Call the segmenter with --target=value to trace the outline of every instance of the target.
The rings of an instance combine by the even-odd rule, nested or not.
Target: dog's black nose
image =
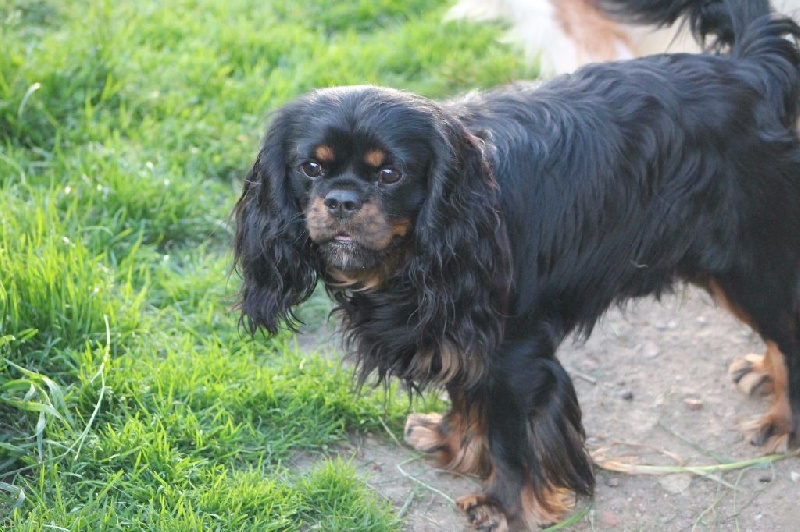
[[[352,215],[362,207],[363,203],[358,194],[354,191],[337,189],[330,192],[324,197],[324,203],[330,214],[337,216],[348,215]]]

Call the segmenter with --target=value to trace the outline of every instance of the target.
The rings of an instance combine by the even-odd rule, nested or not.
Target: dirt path
[[[763,352],[763,344],[748,329],[711,304],[708,295],[691,289],[658,303],[647,299],[628,307],[624,313],[612,311],[601,322],[586,344],[564,344],[559,358],[573,376],[583,411],[590,452],[605,449],[605,458],[631,459],[640,464],[674,465],[676,458],[691,466],[717,464],[715,456],[735,462],[760,457],[759,451],[744,440],[738,425],[767,411],[769,398],[753,399],[736,392],[726,376],[728,363],[747,352]],[[800,531],[800,458],[792,457],[767,466],[730,471],[712,479],[687,474],[631,475],[598,469],[596,498],[578,501],[577,512],[587,510],[582,519],[565,530],[689,530]],[[407,531],[465,531],[465,521],[451,501],[477,489],[475,480],[435,471],[428,462],[405,447],[387,441],[386,435],[362,436],[341,452],[354,460],[373,488],[389,500],[405,515]]]

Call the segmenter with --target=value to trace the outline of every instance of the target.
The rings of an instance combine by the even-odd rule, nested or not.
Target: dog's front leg
[[[488,390],[485,426],[492,473],[486,478],[484,492],[480,495],[463,498],[458,502],[478,529],[489,524],[487,529],[532,530],[541,525],[558,521],[573,504],[574,494],[591,495],[594,485],[594,477],[590,458],[585,449],[580,407],[570,377],[554,357],[550,343],[534,339],[509,343],[494,361]]]
[[[558,521],[572,505],[574,494],[590,495],[593,491],[594,479],[590,458],[585,450],[580,408],[570,377],[554,357],[550,343],[527,339],[507,343],[492,360],[492,367],[484,381],[475,386],[467,387],[451,384],[447,386],[451,401],[451,410],[444,416],[437,414],[412,414],[407,421],[405,435],[407,442],[417,450],[431,455],[442,468],[479,476],[484,484],[483,492],[460,497],[457,505],[465,512],[473,529],[499,531],[535,530],[541,525]]]

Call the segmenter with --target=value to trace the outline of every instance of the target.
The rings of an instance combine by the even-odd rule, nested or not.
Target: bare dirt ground
[[[613,461],[658,465],[714,465],[721,461],[738,462],[761,457],[762,453],[745,440],[739,425],[766,412],[771,398],[750,398],[737,391],[729,381],[726,369],[733,359],[749,352],[764,353],[761,339],[713,303],[707,295],[691,288],[658,303],[649,299],[633,303],[623,311],[610,311],[586,343],[565,343],[558,356],[573,377],[582,406],[589,450]],[[594,499],[577,501],[575,512],[583,515],[565,531],[605,530],[680,531],[685,530],[800,531],[800,457],[790,457],[767,464],[737,468],[708,477],[686,473],[661,475],[619,473],[596,467],[597,487]],[[405,531],[466,531],[466,521],[452,502],[459,496],[478,490],[478,481],[438,471],[421,456],[385,434],[355,436],[339,453],[353,462],[375,491],[392,502],[405,519]]]

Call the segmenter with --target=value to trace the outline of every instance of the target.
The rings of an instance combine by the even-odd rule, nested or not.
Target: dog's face
[[[274,334],[282,323],[295,325],[294,308],[312,294],[319,278],[343,302],[357,291],[361,300],[372,297],[382,301],[384,325],[378,324],[375,334],[383,338],[389,328],[414,329],[414,335],[406,335],[407,353],[435,353],[443,343],[456,347],[451,352],[470,353],[497,341],[510,280],[508,241],[499,215],[496,185],[482,143],[453,113],[430,99],[396,90],[364,86],[321,89],[289,102],[275,112],[235,210],[236,223],[235,256],[243,281],[240,303],[243,317],[253,331],[260,326]],[[429,360],[412,367],[407,365],[408,379],[421,378],[430,380],[458,365]],[[366,309],[364,317],[349,315],[349,323],[371,323],[375,315]],[[382,348],[388,360],[396,355]],[[388,300],[407,306],[400,309]],[[428,371],[430,364],[440,369]]]
[[[408,252],[413,235],[415,223],[425,199],[429,174],[434,158],[429,114],[416,109],[399,93],[394,93],[394,98],[373,98],[357,89],[320,91],[293,103],[290,124],[284,131],[284,145],[287,177],[293,198],[303,215],[310,239],[318,247],[321,258],[330,273],[339,280],[355,278],[397,262],[398,256]]]

